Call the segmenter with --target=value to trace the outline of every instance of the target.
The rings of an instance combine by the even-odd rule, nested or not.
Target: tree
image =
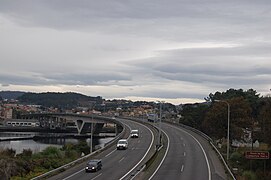
[[[204,119],[205,114],[207,111],[209,107],[209,105],[207,104],[186,104],[188,105],[184,105],[182,110],[181,113],[182,117],[179,122],[184,124],[195,128],[201,130],[202,126],[202,123]]]
[[[263,101],[262,105],[260,109],[258,119],[261,130],[262,139],[266,142],[270,144],[271,144],[271,111],[271,99],[269,98],[264,98]]]
[[[210,93],[208,97],[207,97],[204,99],[208,102],[213,102],[215,100],[224,100],[231,99],[239,97],[244,97],[242,98],[247,99],[250,105],[255,105],[259,98],[259,95],[256,90],[250,89],[249,89],[246,91],[245,91],[242,89],[237,89],[239,90],[233,89],[232,88],[224,92],[216,92],[215,94],[211,93]]]
[[[228,100],[224,100],[227,101],[230,105],[230,133],[231,139],[240,139],[243,133],[243,129],[249,127],[251,127],[253,118],[251,116],[251,111],[252,111],[249,104],[247,100],[242,97],[236,97],[238,98],[233,98]],[[203,122],[203,131],[210,135],[210,136],[220,139],[218,138],[226,137],[227,135],[227,125],[228,121],[227,110],[227,104],[222,102],[218,102],[213,104],[208,112],[207,112]]]

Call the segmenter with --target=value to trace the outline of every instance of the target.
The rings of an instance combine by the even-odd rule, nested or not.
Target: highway
[[[150,152],[154,140],[154,136],[151,130],[147,126],[128,120],[118,119],[125,125],[128,130],[126,134],[125,133],[125,138],[128,138],[129,145],[127,150],[117,150],[115,145],[92,158],[93,159],[102,159],[102,163],[103,165],[101,170],[97,172],[91,173],[86,173],[84,169],[85,169],[86,162],[75,166],[75,167],[69,169],[62,173],[48,179],[54,180],[58,179],[65,180],[84,180],[115,179],[128,179],[135,170],[140,166],[148,152]],[[131,129],[138,129],[140,134],[139,133],[139,138],[129,138],[130,133],[129,133]]]
[[[173,179],[194,180],[223,180],[227,179],[223,166],[212,148],[207,141],[195,133],[185,129],[165,123],[162,123],[161,128],[166,135],[168,139],[168,147],[165,155],[163,161],[161,161],[160,166],[150,179],[155,180]]]

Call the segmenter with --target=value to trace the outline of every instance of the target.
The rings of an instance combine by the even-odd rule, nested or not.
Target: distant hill
[[[9,100],[14,99],[14,100],[26,93],[27,92],[17,91],[0,91],[0,97],[2,97],[4,99],[8,99]]]
[[[63,93],[55,92],[49,92],[45,93],[26,93],[19,97],[18,96],[18,100],[22,103],[29,104],[33,104],[40,105],[48,107],[69,108],[89,106],[94,103],[97,104],[101,104],[103,100],[101,96],[96,97],[92,97],[72,92]]]

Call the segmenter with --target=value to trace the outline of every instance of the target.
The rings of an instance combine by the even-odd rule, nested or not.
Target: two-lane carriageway
[[[103,165],[101,170],[97,172],[91,173],[86,173],[85,168],[86,162],[80,164],[72,168],[71,168],[60,174],[50,178],[52,180],[60,179],[63,180],[103,180],[108,179],[113,180],[124,179],[128,179],[135,170],[140,166],[144,159],[150,151],[152,146],[154,142],[154,135],[151,129],[144,125],[137,122],[122,119],[118,119],[125,125],[128,130],[124,138],[127,138],[129,143],[128,149],[124,150],[116,150],[116,145],[115,145],[90,159],[102,159],[102,163]],[[139,138],[130,138],[130,129],[138,129],[140,134],[139,133]]]
[[[166,153],[163,160],[161,161],[160,166],[150,179],[155,180],[173,179],[176,180],[223,180],[227,179],[223,166],[218,157],[208,142],[200,136],[195,133],[180,127],[166,123],[162,123],[161,128],[166,135],[168,139],[168,145]]]

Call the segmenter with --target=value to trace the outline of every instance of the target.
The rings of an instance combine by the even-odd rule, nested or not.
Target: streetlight
[[[90,145],[90,153],[94,152],[93,151],[93,146],[92,148],[93,144],[93,123],[94,125],[93,118],[93,110],[92,112],[92,116],[91,114],[92,118],[91,129],[91,138],[90,142],[91,140]]]
[[[160,111],[159,118],[160,116],[159,121],[159,132],[158,135],[159,133],[158,138],[158,145],[160,148],[161,142],[161,126],[162,112],[162,103],[164,103],[164,101],[158,101],[159,104],[160,102]]]
[[[230,133],[229,135],[230,123],[230,105],[227,101],[219,100],[213,100],[216,102],[223,102],[227,104],[228,108],[228,123],[227,127],[228,125],[227,130],[227,162],[229,158],[229,137]]]

